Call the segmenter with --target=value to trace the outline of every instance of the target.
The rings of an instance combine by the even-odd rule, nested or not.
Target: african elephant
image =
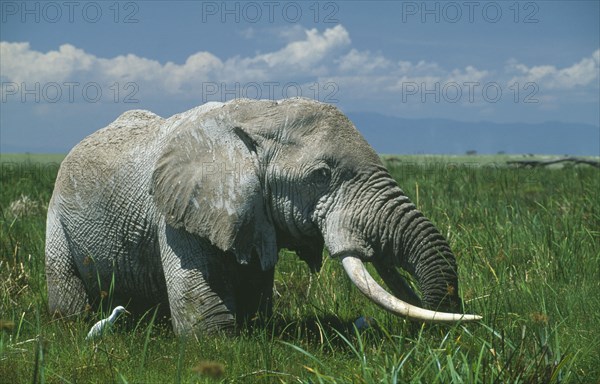
[[[127,111],[107,127],[90,135],[73,148],[61,165],[47,213],[46,262],[49,310],[64,316],[81,312],[88,305],[96,305],[104,291],[111,291],[114,304],[125,305],[133,313],[159,304],[169,310],[174,330],[177,334],[231,329],[257,313],[270,314],[275,266],[280,248],[291,249],[315,271],[320,270],[324,245],[333,258],[340,259],[350,279],[366,296],[389,311],[421,321],[449,322],[478,320],[479,316],[453,313],[461,310],[456,261],[448,244],[432,223],[419,212],[391,177],[376,154],[345,115],[335,107],[307,99],[296,98],[277,101],[240,99],[223,103],[212,102],[165,119],[145,110]],[[393,294],[388,293],[370,276],[363,262],[371,262]],[[417,296],[395,267],[400,267],[415,277],[422,294]]]

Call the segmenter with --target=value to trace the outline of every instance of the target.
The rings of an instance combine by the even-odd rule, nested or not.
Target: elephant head
[[[220,249],[234,255],[239,263],[247,264],[257,257],[263,270],[273,269],[280,247],[292,249],[315,270],[320,269],[324,245],[332,257],[340,259],[349,277],[362,293],[387,310],[412,319],[440,322],[478,320],[479,316],[457,314],[461,310],[456,261],[448,243],[434,226],[409,200],[382,164],[378,156],[345,115],[333,106],[305,99],[296,98],[279,101],[236,100],[222,105],[215,105],[199,118],[184,115],[170,119],[162,152],[158,158],[152,178],[152,186],[155,203],[169,224],[205,238]],[[364,262],[372,262],[394,295],[381,288],[366,270]],[[419,286],[422,297],[417,296],[398,272],[397,266],[413,275]]]

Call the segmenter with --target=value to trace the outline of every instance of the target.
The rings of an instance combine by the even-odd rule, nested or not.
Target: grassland
[[[151,321],[151,313],[139,321],[126,317],[119,319],[114,333],[93,344],[83,339],[100,314],[91,314],[67,321],[55,320],[48,316],[44,261],[45,212],[60,157],[19,159],[2,156],[0,194],[0,383],[150,383],[187,382],[436,383],[600,383],[600,325],[600,174],[598,169],[582,166],[553,169],[516,169],[503,166],[500,158],[486,159],[410,158],[388,161],[389,169],[405,191],[447,237],[459,259],[462,293],[467,311],[485,316],[480,324],[448,326],[415,325],[380,311],[351,286],[337,261],[327,258],[320,274],[314,275],[293,255],[283,251],[276,272],[276,314],[266,326],[231,337],[177,338],[165,324]],[[351,324],[360,316],[373,317],[373,327],[358,332]]]

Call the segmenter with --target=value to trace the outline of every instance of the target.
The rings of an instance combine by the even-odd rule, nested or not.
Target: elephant
[[[336,106],[304,98],[275,100],[237,99],[225,102],[210,102],[166,119],[146,110],[128,111],[75,146],[61,163],[48,209],[45,256],[49,312],[61,316],[71,316],[98,305],[102,296],[109,292],[115,305],[124,305],[133,313],[159,306],[168,311],[175,334],[229,332],[256,316],[271,316],[275,265],[281,248],[292,250],[315,272],[321,269],[324,247],[333,259],[340,260],[349,278],[361,292],[384,309],[416,321],[450,323],[479,320],[481,316],[462,314],[456,259],[444,237],[405,195],[375,152],[350,121]],[[390,291],[380,286],[365,267],[370,261]],[[403,269],[415,279],[421,293],[417,295],[399,270]]]

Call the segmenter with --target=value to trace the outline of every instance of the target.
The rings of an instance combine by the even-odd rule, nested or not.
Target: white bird
[[[102,334],[109,330],[112,326],[112,325],[120,314],[124,312],[128,314],[130,313],[122,306],[117,306],[112,312],[110,316],[97,322],[91,329],[86,337],[86,340],[94,339],[102,336]]]

